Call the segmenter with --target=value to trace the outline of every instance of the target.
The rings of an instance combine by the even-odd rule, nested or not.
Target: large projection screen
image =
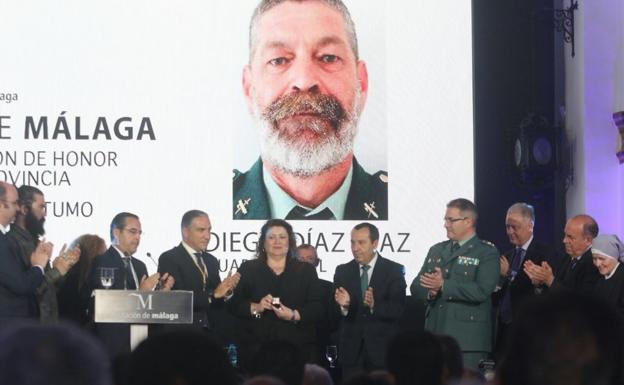
[[[64,1],[2,1],[2,54],[0,58],[0,179],[11,183],[36,185],[45,193],[47,204],[46,238],[58,247],[85,233],[95,233],[109,241],[108,230],[111,219],[117,212],[128,211],[139,215],[144,233],[137,255],[153,273],[157,267],[146,255],[157,256],[180,242],[180,219],[185,210],[200,209],[210,213],[213,231],[209,249],[220,260],[222,275],[252,256],[262,220],[234,220],[232,201],[233,168],[244,172],[258,159],[258,131],[246,105],[241,84],[243,67],[248,63],[248,25],[256,0],[175,2],[159,0]],[[459,197],[473,198],[473,133],[471,1],[345,0],[355,22],[361,59],[367,63],[369,78],[368,97],[361,118],[353,152],[368,173],[385,170],[388,176],[388,219],[374,221],[381,231],[379,250],[382,255],[405,265],[408,286],[417,273],[430,246],[446,239],[442,220],[447,201]],[[318,268],[320,277],[331,280],[336,266],[351,260],[350,230],[359,220],[307,221],[292,221],[299,240],[317,246],[322,263]]]

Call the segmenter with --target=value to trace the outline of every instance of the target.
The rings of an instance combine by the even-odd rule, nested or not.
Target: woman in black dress
[[[592,243],[592,247],[593,263],[599,271],[602,277],[596,284],[594,291],[596,295],[602,297],[614,306],[620,315],[624,320],[624,268],[621,263],[624,259],[624,246],[616,235],[607,234],[597,236]]]
[[[229,305],[233,312],[247,322],[252,338],[251,347],[252,351],[265,341],[280,340],[291,342],[300,348],[306,361],[317,361],[315,345],[316,340],[315,325],[323,310],[320,286],[316,271],[312,265],[300,262],[294,258],[296,244],[292,227],[285,220],[273,219],[263,224],[258,242],[255,259],[244,262],[238,270],[241,278]]]

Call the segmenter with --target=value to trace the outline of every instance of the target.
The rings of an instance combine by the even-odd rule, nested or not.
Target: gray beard
[[[264,162],[269,164],[282,172],[298,177],[311,177],[320,174],[341,162],[353,149],[354,139],[357,133],[357,125],[360,112],[360,92],[357,91],[354,108],[349,117],[345,122],[330,134],[315,141],[295,140],[280,137],[278,129],[274,128],[272,123],[262,118],[262,114],[258,111],[256,102],[254,105],[254,115],[260,127],[260,142],[261,156]],[[309,128],[316,131],[315,127]]]

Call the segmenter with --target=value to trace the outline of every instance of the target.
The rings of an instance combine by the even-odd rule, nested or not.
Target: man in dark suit
[[[219,262],[214,256],[206,251],[210,239],[211,229],[211,223],[207,214],[199,210],[192,210],[185,213],[182,218],[181,224],[182,242],[177,246],[163,253],[159,258],[158,271],[162,274],[168,273],[175,278],[174,290],[184,290],[193,291],[193,325],[212,331],[216,338],[215,329],[223,325],[224,310],[223,305],[224,299],[232,293],[240,278],[240,274],[229,275],[222,282],[219,273]]]
[[[105,253],[94,258],[89,277],[89,290],[104,289],[102,275],[106,269],[113,269],[113,279],[112,286],[108,289],[123,290],[153,290],[160,281],[163,290],[170,290],[174,282],[173,278],[165,274],[161,277],[158,272],[148,277],[147,269],[144,263],[132,256],[138,248],[142,233],[141,224],[138,216],[127,212],[123,212],[116,215],[113,219],[110,226],[111,245]],[[129,325],[119,324],[109,324],[103,323],[95,325],[96,334],[100,337],[106,349],[113,357],[119,354],[130,352],[130,334]]]
[[[319,282],[323,307],[323,311],[322,316],[318,319],[316,331],[317,333],[317,347],[319,350],[319,357],[324,357],[327,346],[336,345],[336,339],[335,332],[338,326],[337,323],[338,319],[334,313],[334,291],[332,282],[319,278]],[[296,257],[299,261],[310,264],[316,268],[318,268],[320,261],[315,247],[309,244],[300,244],[296,250]],[[321,360],[325,363],[327,361]]]
[[[535,285],[541,285],[543,289],[556,290],[565,289],[588,294],[592,292],[596,283],[601,276],[592,261],[591,245],[594,238],[598,235],[599,229],[595,220],[590,215],[578,215],[568,220],[565,227],[563,241],[567,256],[563,258],[554,271],[548,262],[543,262],[539,265],[527,261],[524,266],[524,270]]]
[[[44,268],[47,264],[52,251],[52,245],[47,242],[40,242],[31,255],[27,263],[17,254],[11,245],[7,235],[14,220],[18,209],[18,193],[14,186],[4,182],[0,182],[0,325],[17,321],[23,318],[36,318],[37,312],[35,294],[44,277]]]
[[[371,223],[360,223],[351,231],[351,248],[354,258],[351,262],[337,266],[334,277],[335,292],[334,296],[336,303],[335,311],[341,318],[339,355],[343,368],[343,379],[359,370],[372,370],[385,368],[386,347],[389,341],[398,330],[398,321],[404,310],[406,285],[403,266],[382,257],[376,250],[379,238],[379,230]]]
[[[504,342],[510,326],[517,313],[520,304],[529,297],[536,295],[535,287],[522,268],[526,260],[539,265],[544,261],[551,264],[555,257],[554,249],[549,245],[534,239],[533,231],[535,222],[534,208],[530,205],[525,203],[515,203],[508,209],[505,222],[507,236],[514,247],[503,254],[500,258],[500,277],[498,286],[492,296],[496,316],[495,349],[496,356],[500,356],[504,347]]]

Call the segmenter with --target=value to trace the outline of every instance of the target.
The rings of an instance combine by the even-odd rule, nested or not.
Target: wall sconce
[[[618,158],[620,164],[624,164],[624,111],[620,111],[613,114],[613,119],[616,126],[618,130],[618,138],[617,143],[616,154]]]

